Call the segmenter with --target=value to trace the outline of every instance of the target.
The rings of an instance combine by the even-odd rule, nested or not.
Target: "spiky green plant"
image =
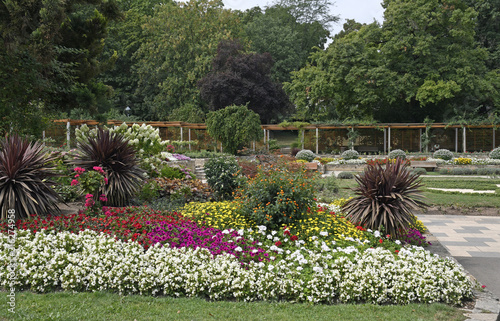
[[[138,161],[134,149],[121,134],[112,133],[99,127],[96,137],[89,137],[87,142],[80,142],[79,147],[81,152],[79,157],[74,162],[74,164],[89,170],[96,166],[102,167],[105,172],[108,179],[108,183],[102,192],[106,195],[108,200],[106,205],[113,206],[124,206],[129,204],[130,200],[138,191],[144,179],[144,172],[138,165]]]
[[[54,183],[49,178],[59,175],[55,172],[54,161],[57,157],[54,153],[49,157],[43,150],[43,145],[39,142],[32,142],[17,135],[13,135],[0,140],[0,210],[2,220],[6,219],[9,210],[15,210],[15,215],[16,219],[29,217],[33,214],[41,215],[54,214],[60,211],[57,203],[61,201],[60,197],[51,187]]]
[[[427,207],[423,197],[420,193],[421,182],[419,174],[411,171],[403,160],[398,159],[393,163],[389,163],[383,167],[379,164],[369,165],[361,175],[355,177],[358,185],[354,190],[357,196],[348,201],[343,207],[343,210],[351,221],[373,230],[379,230],[383,227],[386,233],[396,236],[399,235],[401,230],[406,230],[410,225],[414,216],[413,211]]]

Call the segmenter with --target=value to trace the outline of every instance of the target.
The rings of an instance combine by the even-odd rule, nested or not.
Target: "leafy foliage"
[[[78,144],[82,154],[73,162],[77,165],[88,170],[96,166],[102,167],[106,174],[108,181],[104,193],[108,199],[108,205],[113,206],[122,206],[126,205],[139,189],[144,179],[144,171],[138,167],[138,160],[134,149],[122,135],[110,132],[99,127],[96,137],[89,137],[87,142],[82,142]]]
[[[453,152],[450,151],[446,149],[439,149],[433,153],[433,158],[441,159],[445,160],[449,160],[453,159]]]
[[[341,172],[337,174],[337,178],[342,179],[352,179],[354,178],[354,174],[351,172]]]
[[[493,159],[500,159],[500,147],[498,147],[494,149],[489,153],[489,157]]]
[[[305,160],[308,162],[312,162],[316,157],[316,155],[310,150],[302,150],[298,152],[295,157],[300,160]]]
[[[406,159],[406,154],[403,150],[399,149],[395,149],[395,150],[390,151],[388,157],[390,159],[395,159],[397,158],[402,159]]]
[[[237,41],[220,41],[217,50],[217,54],[212,63],[212,71],[203,78],[198,84],[201,96],[211,110],[218,110],[231,105],[247,105],[249,109],[255,112],[259,115],[262,122],[267,123],[276,122],[288,113],[292,106],[280,84],[273,81],[270,76],[270,72],[273,65],[273,60],[269,54],[244,53],[244,47]]]
[[[247,217],[259,225],[263,225],[271,228],[278,229],[283,225],[287,226],[303,218],[307,212],[314,208],[314,184],[310,184],[312,179],[308,173],[301,166],[298,171],[283,165],[273,165],[267,168],[260,166],[258,172],[254,178],[250,178],[246,187],[239,192],[242,193],[241,200],[245,205],[245,210]]]
[[[359,222],[359,225],[374,230],[383,230],[393,236],[399,235],[402,230],[408,229],[413,220],[413,216],[412,211],[423,208],[427,206],[419,192],[419,187],[422,185],[418,174],[413,173],[408,169],[408,165],[399,159],[395,162],[386,164],[385,168],[378,164],[372,165],[368,165],[364,172],[360,175],[355,177],[358,184],[354,191],[358,196],[351,199],[343,206],[343,210],[352,222]]]
[[[54,162],[58,156],[53,155],[49,156],[45,155],[42,144],[38,142],[30,143],[30,141],[17,135],[13,135],[0,140],[0,211],[2,220],[6,220],[8,216],[9,210],[15,210],[15,218],[25,218],[35,214],[41,215],[54,214],[59,211],[57,204],[61,200],[59,196],[51,187],[53,183],[50,178],[56,176]]]
[[[341,154],[341,158],[346,159],[344,160],[357,159],[359,158],[359,153],[355,150],[346,150]]]
[[[238,163],[234,157],[216,157],[208,159],[204,166],[207,182],[216,194],[219,200],[229,200],[233,199],[233,192],[238,188],[240,184],[237,176],[241,169]]]
[[[244,145],[249,143],[253,140],[259,140],[263,135],[260,125],[259,116],[254,112],[250,110],[245,106],[240,106],[232,105],[220,110],[211,112],[208,114],[206,122],[208,134],[222,143],[223,149],[227,152],[235,155]]]
[[[197,82],[209,72],[211,62],[216,53],[218,43],[223,39],[227,39],[233,36],[238,38],[240,27],[237,23],[236,14],[232,11],[223,9],[223,3],[219,0],[191,0],[185,3],[170,2],[157,6],[152,17],[144,24],[144,34],[145,40],[134,54],[137,61],[135,69],[138,76],[138,89],[136,93],[144,97],[146,108],[151,109],[156,118],[167,118],[175,109],[197,107],[201,104]],[[184,112],[176,113],[181,115],[194,114]]]

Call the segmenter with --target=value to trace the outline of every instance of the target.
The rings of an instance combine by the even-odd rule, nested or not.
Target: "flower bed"
[[[279,251],[271,247],[278,254],[268,262],[251,262],[243,269],[235,256],[225,254],[214,257],[207,249],[173,248],[153,246],[146,250],[136,242],[123,242],[92,231],[84,231],[77,235],[66,232],[53,234],[44,231],[34,234],[27,231],[19,231],[15,240],[18,251],[15,287],[19,289],[29,289],[39,292],[46,292],[61,288],[76,291],[98,291],[109,290],[124,294],[131,293],[178,296],[200,296],[215,300],[232,299],[248,301],[261,300],[283,300],[333,303],[338,302],[360,302],[405,304],[411,302],[442,302],[458,304],[464,299],[472,296],[471,283],[464,271],[452,261],[434,256],[420,248],[402,248],[397,255],[383,248],[361,250],[353,246],[342,248],[333,248],[320,241],[316,247],[308,248],[301,242],[295,242],[278,257]],[[4,234],[0,234],[0,259],[5,263],[9,254],[8,237]],[[0,273],[0,285],[5,288],[10,282],[5,268]]]

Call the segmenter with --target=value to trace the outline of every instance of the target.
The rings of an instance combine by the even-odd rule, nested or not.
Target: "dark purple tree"
[[[207,102],[210,110],[218,110],[231,105],[247,105],[249,109],[259,114],[262,123],[275,123],[281,121],[292,109],[292,105],[289,100],[281,85],[271,80],[271,69],[274,63],[270,54],[245,53],[243,47],[238,40],[224,40],[219,43],[217,54],[212,63],[212,71],[197,83],[200,90],[202,99]]]

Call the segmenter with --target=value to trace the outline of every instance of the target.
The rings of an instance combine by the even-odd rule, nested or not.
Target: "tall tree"
[[[137,60],[134,55],[142,44],[146,43],[147,39],[147,35],[143,30],[143,25],[153,16],[154,12],[158,7],[172,1],[154,0],[139,0],[135,1],[125,0],[117,0],[120,7],[123,13],[123,19],[110,23],[109,30],[109,35],[106,40],[105,49],[106,54],[110,57],[116,52],[118,56],[113,68],[103,73],[100,78],[105,83],[113,88],[113,107],[117,110],[122,112],[126,106],[130,107],[133,115],[145,120],[154,120],[155,116],[148,107],[143,102],[145,97],[137,93],[139,79],[135,71],[137,67]]]
[[[202,104],[196,83],[210,71],[210,64],[216,53],[217,45],[221,39],[226,39],[234,35],[239,35],[240,31],[237,16],[234,12],[223,9],[223,3],[219,0],[192,0],[186,3],[168,3],[160,5],[145,25],[146,39],[135,54],[138,59],[137,70],[139,81],[137,94],[144,96],[146,107],[153,110],[158,119],[166,119],[175,110],[181,108],[190,109],[193,105],[198,107]],[[187,115],[183,112],[176,112],[177,115]]]
[[[421,122],[427,116],[438,121],[479,113],[487,114],[499,106],[499,74],[487,70],[485,63],[488,56],[486,50],[478,46],[474,39],[474,33],[476,13],[460,0],[387,0],[382,4],[386,9],[384,22],[381,28],[373,24],[362,26],[350,23],[346,26],[344,35],[337,37],[325,52],[318,53],[310,65],[294,75],[293,81],[285,86],[299,108],[306,106],[310,108],[327,103],[336,110],[339,115],[357,114],[383,121]],[[307,79],[315,79],[308,87]]]
[[[115,19],[120,15],[114,0],[70,0],[66,1],[54,0],[25,0],[17,1],[7,0],[0,3],[0,96],[4,128],[11,125],[23,131],[29,131],[29,124],[37,124],[50,108],[63,108],[82,106],[96,109],[98,100],[109,92],[107,88],[94,81],[94,77],[103,69],[113,62],[113,59],[101,60],[103,40],[106,36],[106,27],[109,20]]]
[[[245,53],[243,47],[237,40],[225,40],[220,43],[217,50],[217,55],[213,61],[212,71],[198,82],[202,98],[207,102],[210,110],[218,110],[231,105],[247,105],[249,109],[257,113],[263,123],[277,122],[290,112],[291,105],[280,84],[273,81],[270,76],[273,60],[269,54]]]

